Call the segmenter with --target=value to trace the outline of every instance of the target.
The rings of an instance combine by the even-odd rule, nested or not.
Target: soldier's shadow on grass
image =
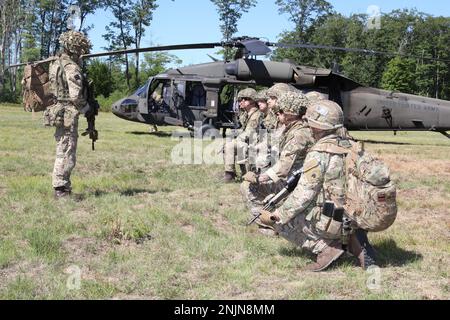
[[[310,259],[315,261],[315,255],[310,252],[309,251],[294,247],[283,247],[279,249],[279,254],[283,256],[296,258],[296,257],[304,259]]]
[[[377,253],[376,264],[380,267],[386,267],[403,266],[423,259],[423,256],[419,253],[412,251],[405,250],[397,246],[396,242],[392,239],[386,239],[381,242],[373,246]],[[291,257],[297,257],[306,260],[306,262],[312,262],[316,261],[316,256],[308,251],[293,247],[283,247],[279,249],[280,255]],[[333,264],[335,268],[339,268],[340,265],[357,264],[357,261],[355,257],[344,254],[340,259]]]
[[[412,251],[405,250],[397,246],[396,242],[392,239],[386,239],[381,242],[373,245],[373,246],[377,253],[377,265],[381,267],[396,266],[403,266],[407,264],[416,262],[423,259],[423,256],[419,253]]]
[[[148,135],[160,137],[169,137],[173,134],[170,132],[161,131],[151,132],[146,132],[136,131],[132,131],[130,132],[126,132],[126,134],[139,135]]]
[[[154,194],[159,192],[163,192],[167,193],[172,191],[173,190],[167,188],[163,188],[158,190],[151,189],[137,188],[127,188],[129,189],[117,190],[101,190],[97,189],[89,192],[87,192],[87,195],[92,195],[95,197],[100,197],[105,196],[109,194],[116,193],[118,193],[123,196],[134,196],[140,194]],[[85,199],[86,195],[83,195]]]
[[[415,143],[401,142],[384,141],[366,140],[358,140],[358,141],[366,143],[375,144],[399,145],[412,145]]]

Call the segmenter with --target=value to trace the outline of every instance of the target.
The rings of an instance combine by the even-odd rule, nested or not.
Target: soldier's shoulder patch
[[[308,157],[305,162],[303,166],[303,175],[306,180],[310,183],[313,183],[319,180],[321,175],[321,170],[319,161],[314,157]]]

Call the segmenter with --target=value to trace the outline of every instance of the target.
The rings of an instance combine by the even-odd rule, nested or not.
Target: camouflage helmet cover
[[[274,97],[278,99],[281,94],[281,93],[289,91],[294,91],[295,88],[285,83],[277,83],[271,87],[267,90],[267,96],[270,97]]]
[[[315,91],[311,91],[305,94],[308,99],[312,102],[319,101],[319,100],[323,100],[325,99],[323,95],[319,92]]]
[[[256,99],[257,93],[255,89],[249,88],[247,88],[240,91],[239,92],[237,97],[238,99],[245,98],[250,98],[250,99],[255,101]]]
[[[267,93],[268,89],[263,89],[258,92],[257,93],[256,100],[259,101],[264,101],[268,99],[268,97]]]
[[[287,91],[289,92],[283,92],[279,97],[277,101],[277,110],[284,112],[282,113],[287,113],[297,115],[303,115],[310,106],[310,102],[305,95],[299,92]]]
[[[320,100],[313,103],[308,109],[306,113],[305,117],[308,121],[310,127],[319,129],[324,130],[334,130],[343,127],[344,116],[341,107],[336,103],[332,101],[328,100]]]
[[[59,38],[59,42],[62,47],[66,49],[70,53],[74,53],[80,55],[86,54],[90,52],[92,45],[88,38],[81,32],[71,30],[61,34]]]

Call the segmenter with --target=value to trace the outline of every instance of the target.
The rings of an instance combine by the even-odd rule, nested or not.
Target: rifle
[[[95,117],[98,115],[99,105],[98,101],[94,98],[94,92],[92,84],[92,81],[87,81],[87,76],[84,76],[84,83],[86,87],[87,93],[87,101],[89,105],[89,109],[86,111],[85,116],[87,120],[88,128],[82,133],[82,137],[83,136],[89,135],[89,137],[92,141],[92,150],[95,151],[95,143],[98,139],[98,132],[95,128]]]
[[[283,189],[269,199],[265,201],[262,210],[269,211],[274,210],[276,205],[288,194],[292,192],[296,187],[303,171],[304,170],[300,169],[293,172],[293,174],[289,176]],[[262,215],[259,213],[247,223],[247,226],[251,225],[254,222]]]

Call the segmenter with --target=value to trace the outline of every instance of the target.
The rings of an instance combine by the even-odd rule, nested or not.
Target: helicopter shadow
[[[151,132],[144,132],[136,131],[132,131],[130,132],[126,132],[126,134],[139,135],[147,135],[161,137],[169,137],[173,134],[170,132],[161,131]]]

